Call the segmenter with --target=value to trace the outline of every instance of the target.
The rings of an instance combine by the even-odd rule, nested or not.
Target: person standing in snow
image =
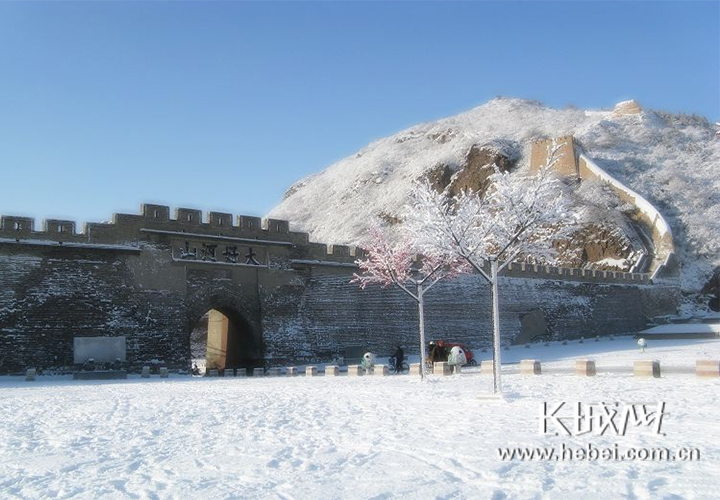
[[[435,362],[436,350],[436,345],[434,341],[430,341],[428,345],[428,353],[427,362],[431,364]]]
[[[430,344],[431,346],[430,359],[432,363],[446,361],[447,355],[446,350],[442,341],[436,343],[432,342]]]
[[[401,346],[398,345],[393,356],[395,360],[395,365],[396,373],[401,373],[402,371],[402,365],[404,361],[404,352]]]
[[[446,361],[447,354],[444,345],[442,341],[437,342],[431,341],[429,344],[429,361],[432,363]]]

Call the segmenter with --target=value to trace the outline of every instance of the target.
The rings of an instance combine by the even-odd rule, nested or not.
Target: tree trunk
[[[424,317],[424,298],[423,293],[424,293],[422,285],[418,285],[417,289],[419,321],[420,341],[420,350],[421,360],[420,373],[421,379],[425,380],[426,374],[425,330]]]
[[[500,336],[499,313],[498,280],[498,262],[494,259],[490,261],[491,267],[492,303],[493,344],[493,393],[498,394],[502,392],[501,385],[501,351]]]

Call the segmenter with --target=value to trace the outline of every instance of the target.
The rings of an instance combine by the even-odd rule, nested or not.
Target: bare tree
[[[406,227],[419,249],[424,253],[462,259],[489,282],[492,288],[493,360],[493,393],[501,393],[500,366],[500,341],[498,275],[509,263],[521,257],[537,261],[552,262],[554,258],[553,242],[568,235],[573,225],[562,183],[552,176],[551,167],[557,160],[558,147],[554,145],[550,152],[548,165],[540,168],[535,175],[521,177],[498,171],[491,177],[492,185],[484,198],[469,190],[452,199],[438,193],[427,183],[419,186],[407,211]]]

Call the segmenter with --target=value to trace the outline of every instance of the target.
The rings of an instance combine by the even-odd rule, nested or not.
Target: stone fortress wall
[[[173,369],[188,369],[190,364],[190,332],[206,312],[217,309],[227,317],[227,367],[280,366],[333,359],[349,346],[361,346],[379,353],[390,353],[398,343],[418,353],[416,305],[394,287],[362,290],[349,282],[363,251],[356,247],[311,243],[306,233],[291,231],[287,221],[209,212],[204,220],[199,210],[179,208],[171,218],[168,206],[145,204],[139,214],[115,214],[111,223],[89,223],[78,233],[73,221],[49,220],[36,232],[33,218],[2,216],[0,223],[0,374],[18,373],[31,366],[47,370],[66,371],[72,368],[74,337],[123,336],[127,338],[127,362],[132,371],[156,359]],[[502,333],[506,343],[633,332],[644,328],[651,317],[675,312],[680,294],[676,285],[654,283],[649,274],[570,269],[513,264],[504,271],[500,292]],[[477,348],[491,344],[490,289],[479,276],[473,275],[437,285],[427,296],[426,320],[429,337],[461,341]]]

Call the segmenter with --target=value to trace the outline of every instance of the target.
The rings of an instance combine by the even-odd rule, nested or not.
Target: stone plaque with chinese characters
[[[173,240],[173,259],[177,261],[185,261],[197,263],[217,263],[229,265],[252,266],[267,267],[267,252],[265,248],[244,243],[213,241],[201,241],[197,239]]]

